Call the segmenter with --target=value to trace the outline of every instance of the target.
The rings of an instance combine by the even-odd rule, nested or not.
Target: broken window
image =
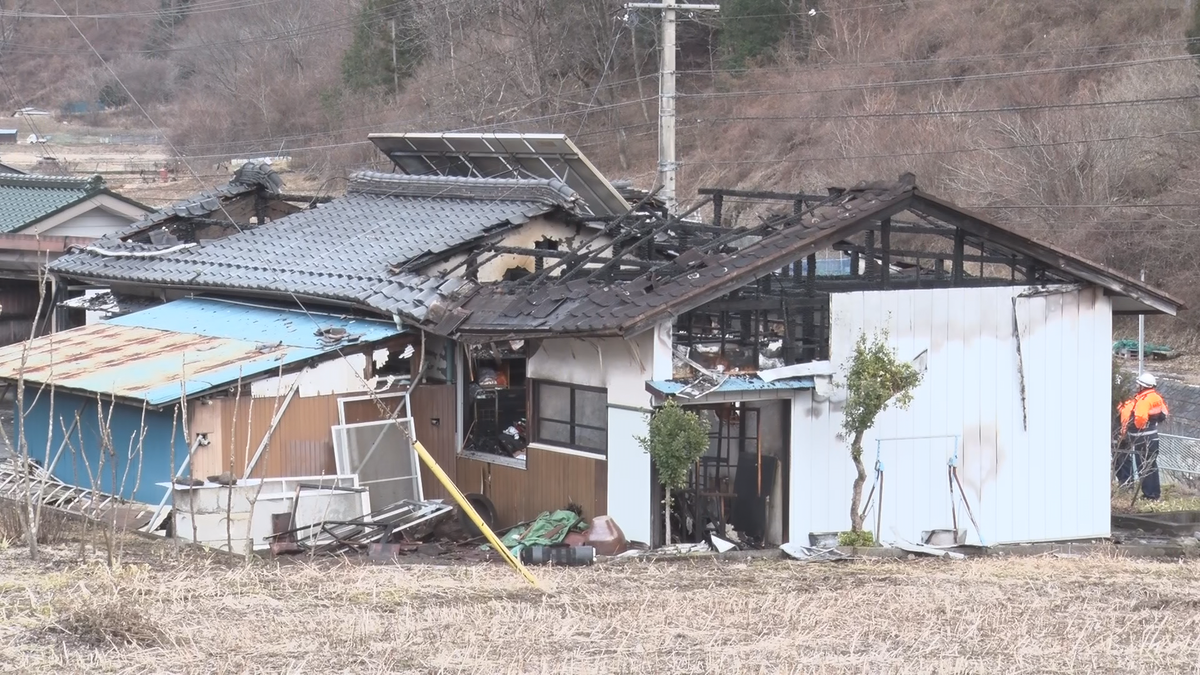
[[[527,411],[526,362],[523,342],[517,341],[469,347],[466,362],[466,376],[463,386],[463,427],[466,431],[462,452],[483,459],[491,457],[507,458],[523,462],[528,441],[526,426]]]
[[[533,439],[537,442],[607,456],[607,390],[537,380],[533,386],[535,418]]]

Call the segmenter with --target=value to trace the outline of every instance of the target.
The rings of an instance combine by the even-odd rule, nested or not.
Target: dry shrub
[[[11,545],[26,544],[26,525],[28,517],[25,505],[19,502],[7,499],[0,499],[0,542],[6,542]],[[38,518],[37,540],[39,545],[54,545],[67,541],[74,530],[74,523],[68,515],[53,509],[43,507]]]
[[[57,619],[54,626],[59,631],[84,644],[97,647],[109,646],[164,647],[172,644],[168,634],[157,621],[150,617],[141,604],[141,597],[131,590],[114,587],[111,593],[102,595],[88,594],[74,594],[56,606]]]

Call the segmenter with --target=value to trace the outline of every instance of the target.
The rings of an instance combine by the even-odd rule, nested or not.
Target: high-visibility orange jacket
[[[1122,403],[1119,409],[1120,414],[1122,431],[1140,432],[1155,431],[1158,423],[1164,420],[1169,413],[1166,402],[1155,389],[1145,389],[1130,399]],[[1132,428],[1129,427],[1132,419]]]

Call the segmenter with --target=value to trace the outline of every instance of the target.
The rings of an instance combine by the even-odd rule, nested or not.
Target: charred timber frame
[[[989,240],[986,231],[971,229],[950,211],[927,214],[909,209],[922,222],[904,222],[885,217],[870,222],[862,231],[829,247],[849,256],[851,266],[849,275],[817,276],[817,256],[813,254],[677,318],[674,329],[675,344],[693,348],[693,358],[742,371],[829,358],[829,302],[831,293],[870,290],[901,290],[929,288],[1006,286],[1016,283],[1067,282],[1067,277],[1051,274],[1030,259]],[[792,217],[778,222],[785,223],[804,213],[806,204],[830,198],[811,195],[707,188],[699,192],[712,198],[715,221],[702,234],[721,227],[721,206],[726,196],[792,203]],[[754,229],[742,232],[750,237]]]

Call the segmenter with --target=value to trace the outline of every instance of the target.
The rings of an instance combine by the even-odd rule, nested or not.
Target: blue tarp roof
[[[729,376],[717,389],[706,393],[734,393],[804,389],[810,389],[814,387],[814,381],[812,377],[789,378],[772,382],[767,382],[755,375]],[[654,380],[646,382],[648,391],[664,396],[676,396],[692,383],[669,380]]]
[[[361,344],[378,342],[402,333],[392,322],[203,298],[181,299],[114,319],[34,339],[25,356],[25,381],[159,406],[237,382],[263,377],[285,367]],[[16,380],[21,372],[23,342],[0,349],[0,379]],[[340,341],[324,339],[317,332],[330,329],[346,333]]]

